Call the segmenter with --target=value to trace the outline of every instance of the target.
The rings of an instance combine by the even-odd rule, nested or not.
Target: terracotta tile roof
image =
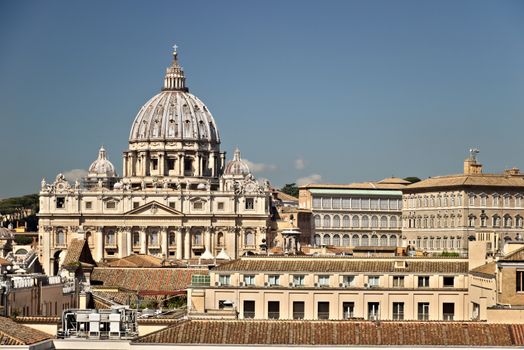
[[[52,336],[48,334],[26,326],[21,325],[10,319],[4,317],[0,317],[0,347],[3,345],[29,345],[53,338]]]
[[[144,254],[132,254],[128,256],[108,263],[107,266],[114,267],[160,267],[164,266],[163,259],[156,257]]]
[[[467,175],[463,174],[456,175],[438,176],[426,179],[410,185],[406,187],[406,191],[417,189],[441,187],[459,187],[476,186],[499,187],[515,187],[524,188],[524,179],[521,177],[512,176],[501,174],[471,174]]]
[[[55,324],[59,324],[61,320],[61,317],[57,316],[18,316],[15,321],[18,323],[32,323]]]
[[[501,261],[524,261],[524,247],[522,247],[499,259]]]
[[[123,288],[135,291],[144,291],[167,292],[186,289],[191,282],[191,276],[194,274],[208,274],[208,269],[172,268],[124,268],[102,267],[95,267],[91,275],[91,279],[96,285],[96,280],[105,287],[110,287]]]
[[[296,321],[220,320],[193,320],[178,322],[172,326],[136,339],[133,343],[185,344],[284,345],[327,345],[376,346],[414,346],[520,346],[524,345],[524,325],[493,324],[469,322],[394,322],[336,321]]]
[[[78,239],[74,238],[76,239],[72,239],[67,248],[67,253],[64,259],[63,266],[68,266],[73,265],[77,263],[85,263],[89,264],[96,265],[96,264],[91,254],[91,252],[86,241],[82,239]]]
[[[381,272],[385,273],[389,272],[408,273],[456,273],[463,274],[468,272],[468,262],[463,259],[452,260],[432,259],[423,260],[413,259],[396,259],[406,261],[406,266],[403,268],[395,268],[395,259],[388,259],[330,258],[325,257],[319,258],[308,257],[307,259],[297,258],[242,258],[223,264],[212,269],[212,271],[253,271],[276,272],[293,272],[297,271],[320,272]]]
[[[399,179],[403,182],[393,180],[390,182],[388,178],[375,182],[365,182],[345,184],[311,184],[300,186],[300,189],[315,189],[313,188],[322,189],[366,189],[371,190],[375,189],[379,190],[384,189],[397,190],[401,190],[411,183],[410,182]]]
[[[298,198],[295,197],[283,192],[276,190],[273,192],[277,199],[279,199],[285,201],[293,201],[298,202]]]
[[[470,271],[470,274],[480,277],[487,278],[495,278],[496,274],[496,269],[497,265],[496,262],[492,262],[485,264],[475,268]]]

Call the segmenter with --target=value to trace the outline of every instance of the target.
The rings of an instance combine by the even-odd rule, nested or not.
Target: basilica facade
[[[184,71],[179,65],[175,48],[172,64],[167,68],[162,91],[153,97],[140,109],[131,126],[128,149],[123,153],[123,175],[119,177],[113,165],[107,158],[105,149],[101,147],[97,159],[90,165],[87,177],[72,184],[60,173],[51,184],[42,179],[40,195],[39,230],[40,260],[47,274],[56,274],[70,242],[74,238],[86,239],[96,261],[120,258],[135,253],[152,255],[168,259],[212,258],[217,256],[235,258],[244,254],[261,253],[267,249],[266,236],[269,225],[271,201],[269,182],[258,183],[237,148],[232,161],[226,162],[226,154],[220,150],[220,137],[214,118],[202,101],[190,93],[185,83]]]

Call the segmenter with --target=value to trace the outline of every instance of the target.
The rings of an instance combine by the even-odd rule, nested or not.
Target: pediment
[[[131,210],[123,215],[130,216],[183,216],[184,214],[180,212],[162,204],[155,201],[152,201],[141,206],[137,208]]]

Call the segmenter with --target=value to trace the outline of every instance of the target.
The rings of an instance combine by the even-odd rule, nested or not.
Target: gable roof
[[[62,265],[64,266],[73,265],[76,263],[80,263],[92,265],[97,265],[93,258],[90,249],[86,240],[82,239],[78,239],[74,238],[76,239],[72,239],[67,248],[67,252]]]
[[[377,322],[363,321],[298,321],[256,320],[193,320],[177,322],[172,326],[136,339],[132,343],[181,344],[278,345],[314,345],[386,346],[411,346],[415,345],[430,346],[519,346],[524,345],[524,325],[496,324],[469,322],[432,322],[406,321],[402,322],[388,321]]]
[[[107,263],[107,266],[112,267],[160,267],[164,266],[163,259],[149,255],[145,254],[131,254],[131,255]]]
[[[9,318],[0,317],[0,345],[29,345],[37,343],[46,340],[54,338],[48,334],[26,326],[24,326],[15,322]]]
[[[524,261],[524,247],[522,247],[499,259],[499,261]]]
[[[208,274],[208,269],[172,268],[145,268],[95,267],[91,275],[91,281],[97,281],[105,287],[112,287],[144,292],[144,291],[159,292],[159,293],[166,292],[167,293],[179,290],[185,290],[191,283],[191,276],[194,274]]]
[[[497,266],[496,262],[492,262],[479,266],[475,268],[470,271],[470,274],[480,277],[485,278],[495,278],[496,276],[496,266]]]

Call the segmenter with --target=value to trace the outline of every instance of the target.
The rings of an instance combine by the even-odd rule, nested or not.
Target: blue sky
[[[324,182],[342,183],[380,179],[392,175],[426,177],[460,172],[469,147],[480,147],[480,158],[487,172],[498,172],[511,166],[524,167],[524,1],[467,1],[135,1],[0,1],[0,144],[2,164],[0,172],[0,197],[37,192],[42,176],[50,180],[59,172],[88,168],[103,143],[110,158],[121,172],[121,154],[126,148],[130,126],[140,106],[160,90],[165,67],[170,63],[171,46],[177,42],[190,91],[202,99],[213,113],[222,137],[222,147],[230,158],[236,145],[252,164],[258,177],[268,178],[276,186],[306,178]]]

